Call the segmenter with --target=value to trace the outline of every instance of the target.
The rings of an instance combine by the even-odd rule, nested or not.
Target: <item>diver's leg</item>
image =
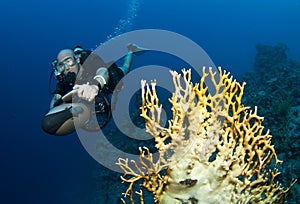
[[[125,57],[123,66],[119,68],[123,71],[124,75],[125,75],[129,72],[132,62],[133,54],[139,54],[137,53],[143,54],[145,52],[149,51],[148,49],[137,46],[136,44],[131,43],[127,45],[128,52],[126,56]]]
[[[77,127],[81,127],[88,121],[90,117],[90,113],[88,109],[85,105],[81,104],[63,104],[61,105],[56,107],[50,110],[49,112],[44,118],[42,122],[42,129],[46,132],[52,135],[66,135],[71,133],[74,132]]]
[[[129,43],[127,46],[127,48],[129,52],[133,52],[133,53],[138,55],[141,54],[142,54],[149,51],[149,50],[148,48],[144,48],[137,45],[133,43]]]
[[[125,57],[123,66],[120,67],[120,68],[123,72],[125,76],[129,71],[132,63],[133,53],[132,51],[129,51]]]

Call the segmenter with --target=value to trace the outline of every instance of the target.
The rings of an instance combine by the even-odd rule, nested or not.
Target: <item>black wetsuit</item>
[[[113,93],[116,86],[119,82],[124,76],[123,71],[113,62],[109,67],[98,55],[88,52],[89,57],[85,56],[81,59],[81,63],[84,70],[80,78],[76,78],[75,73],[69,73],[66,76],[62,75],[60,79],[59,78],[56,86],[56,90],[52,93],[63,96],[72,90],[75,84],[85,84],[88,82],[91,84],[96,84],[95,80],[93,79],[96,74],[97,69],[101,67],[108,67],[109,80],[107,84],[101,89],[101,95],[105,94],[107,95]],[[74,116],[74,113],[80,113],[80,110],[74,110],[70,108],[55,113],[46,115],[42,121],[42,129],[46,132],[50,134],[55,134],[62,124],[69,119]],[[57,101],[54,106],[60,105],[62,101],[61,102]]]

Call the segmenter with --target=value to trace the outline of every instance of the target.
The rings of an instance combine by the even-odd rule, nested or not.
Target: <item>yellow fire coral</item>
[[[279,173],[275,166],[280,162],[271,143],[271,136],[262,125],[263,118],[258,116],[256,109],[252,111],[241,103],[245,84],[241,85],[230,77],[228,73],[219,69],[219,76],[210,69],[208,74],[203,67],[203,74],[199,84],[194,85],[191,81],[191,71],[182,70],[183,76],[171,70],[175,90],[170,101],[172,105],[173,118],[168,121],[168,127],[161,127],[160,122],[162,110],[155,88],[156,82],[152,81],[151,86],[142,80],[142,116],[146,121],[146,131],[154,137],[159,154],[158,158],[154,159],[148,148],[140,149],[140,161],[131,161],[129,164],[128,159],[119,159],[117,164],[124,170],[123,181],[129,183],[129,187],[124,194],[130,198],[130,202],[134,204],[133,193],[133,185],[138,181],[142,181],[141,185],[154,195],[154,201],[161,204],[206,203],[283,203],[290,189],[295,182],[294,180],[286,190],[273,180]],[[138,191],[140,202],[144,203],[142,191]],[[212,87],[208,87],[204,81],[210,80]]]

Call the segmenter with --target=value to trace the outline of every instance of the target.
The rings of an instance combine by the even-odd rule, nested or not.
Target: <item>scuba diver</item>
[[[118,67],[115,62],[105,63],[100,57],[89,50],[85,50],[81,46],[77,46],[72,49],[64,49],[59,52],[56,59],[52,63],[54,72],[57,80],[56,89],[53,93],[54,95],[50,103],[50,111],[43,117],[41,127],[47,133],[53,135],[67,135],[74,132],[78,127],[88,131],[96,131],[102,128],[108,123],[111,116],[111,109],[108,95],[113,93],[114,90],[121,89],[119,82],[129,71],[132,62],[133,54],[142,51],[146,50],[134,44],[127,45],[128,52],[124,59],[124,66]],[[91,116],[96,115],[96,118]]]

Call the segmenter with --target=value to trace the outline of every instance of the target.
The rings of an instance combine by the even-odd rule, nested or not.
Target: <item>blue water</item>
[[[95,169],[102,167],[90,157],[83,148],[76,134],[64,137],[55,137],[45,134],[40,127],[41,118],[46,113],[51,96],[48,91],[48,80],[51,69],[50,63],[60,49],[74,46],[78,44],[91,49],[117,34],[137,29],[160,29],[169,30],[184,35],[200,45],[209,55],[216,65],[220,65],[238,77],[252,70],[255,53],[255,45],[260,44],[274,45],[280,42],[285,44],[289,47],[288,56],[300,62],[300,0],[294,0],[230,0],[226,1],[218,0],[205,1],[201,0],[180,1],[168,0],[119,0],[101,1],[97,0],[83,1],[75,0],[71,1],[51,0],[40,1],[36,0],[21,1],[11,0],[0,3],[1,41],[1,98],[2,114],[1,135],[1,203],[45,204],[62,203],[97,203],[91,199],[96,195]],[[106,203],[99,198],[98,203]],[[111,196],[112,192],[106,192]]]

